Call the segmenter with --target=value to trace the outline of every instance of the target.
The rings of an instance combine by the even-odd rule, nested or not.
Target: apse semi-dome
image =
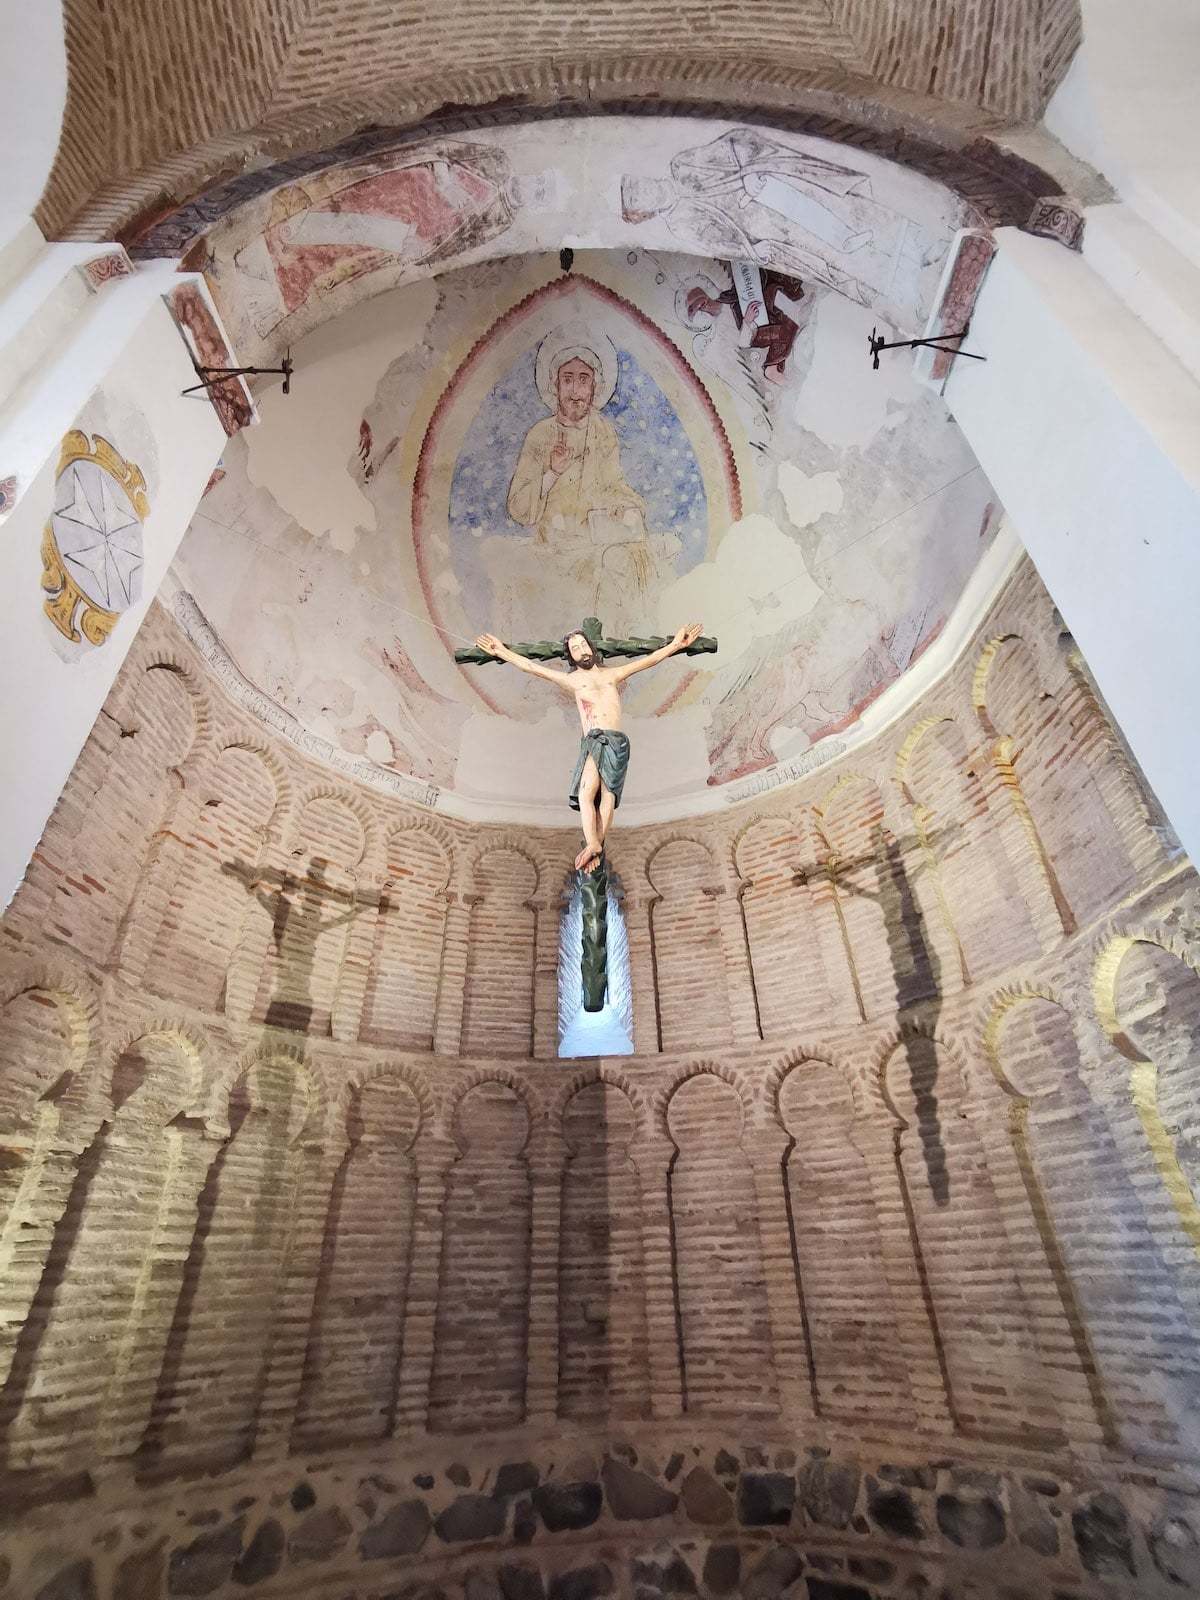
[[[556,821],[576,743],[571,705],[504,666],[458,667],[452,653],[486,629],[510,641],[554,639],[592,615],[614,636],[666,634],[695,618],[721,641],[718,654],[671,663],[631,683],[627,706],[636,764],[622,805],[632,821],[704,811],[835,755],[914,693],[896,687],[939,639],[947,660],[1009,561],[993,493],[937,393],[902,354],[871,367],[871,331],[921,332],[945,300],[970,299],[988,255],[982,214],[949,187],[874,155],[823,140],[726,122],[611,118],[494,128],[407,143],[215,200],[199,252],[235,347],[266,361],[291,349],[297,375],[290,394],[260,390],[261,424],[231,442],[176,562],[177,614],[248,701],[309,750],[374,784],[470,816]],[[556,422],[555,363],[581,351],[595,376],[580,486],[564,516],[531,481],[535,444]]]

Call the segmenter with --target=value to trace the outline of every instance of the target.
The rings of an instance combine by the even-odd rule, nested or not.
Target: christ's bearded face
[[[562,420],[577,425],[585,419],[592,407],[595,389],[595,373],[589,364],[578,358],[571,358],[558,369],[557,380],[558,414]]]
[[[565,641],[570,669],[589,669],[599,665],[598,660],[590,641],[586,635],[581,632],[576,632],[567,636]]]

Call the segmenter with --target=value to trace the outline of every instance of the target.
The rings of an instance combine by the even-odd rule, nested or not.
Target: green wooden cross
[[[650,654],[672,642],[668,637],[605,638],[600,620],[589,616],[575,632],[582,632],[603,659],[615,656],[636,657]],[[566,658],[566,650],[561,640],[517,643],[509,646],[514,652],[529,659],[543,662]],[[459,664],[482,665],[497,662],[501,659],[474,646],[454,650],[454,658]],[[689,655],[717,652],[718,644],[716,637],[702,636],[679,653]]]
[[[607,863],[603,853],[593,872],[579,874],[583,905],[582,976],[585,1010],[594,1013],[603,1009],[607,990]],[[582,632],[602,659],[616,656],[635,657],[649,655],[671,643],[668,637],[605,638],[599,618],[587,617],[575,632]],[[567,658],[566,646],[561,640],[518,643],[509,647],[513,652],[531,660],[543,662]],[[454,650],[454,658],[459,664],[484,665],[503,659],[473,646]],[[701,636],[678,654],[695,655],[717,652],[718,644],[716,637]]]

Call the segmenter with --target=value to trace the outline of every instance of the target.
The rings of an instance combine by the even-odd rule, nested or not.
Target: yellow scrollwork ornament
[[[150,509],[143,472],[124,458],[106,438],[71,429],[63,439],[57,471],[53,512],[45,527],[42,542],[44,612],[59,633],[70,642],[100,646],[107,640],[120,615],[140,599],[143,558],[143,525]]]

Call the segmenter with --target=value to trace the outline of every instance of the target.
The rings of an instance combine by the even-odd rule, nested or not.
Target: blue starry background
[[[535,387],[535,347],[526,352],[490,391],[468,428],[452,475],[449,514],[451,545],[468,615],[486,615],[491,589],[489,577],[473,551],[477,539],[490,535],[528,537],[529,531],[509,518],[505,504],[513,472],[528,429],[548,414]],[[618,349],[618,384],[602,414],[612,422],[619,439],[622,469],[629,484],[645,500],[648,532],[673,532],[682,544],[673,568],[681,576],[702,560],[708,539],[708,507],[699,465],[679,418],[664,393],[628,351]]]

